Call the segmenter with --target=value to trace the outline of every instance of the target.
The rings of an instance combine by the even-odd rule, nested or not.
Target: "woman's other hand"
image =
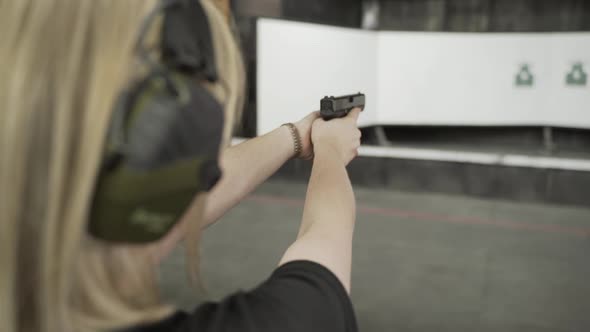
[[[316,111],[309,114],[299,121],[294,123],[299,133],[301,138],[302,148],[300,156],[301,159],[308,160],[312,159],[314,155],[314,151],[313,146],[311,139],[312,125],[315,120],[319,118],[319,111]]]

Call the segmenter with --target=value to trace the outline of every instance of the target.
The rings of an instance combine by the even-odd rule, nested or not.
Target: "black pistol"
[[[356,94],[337,97],[331,96],[327,96],[320,100],[320,116],[325,120],[329,120],[334,118],[338,118],[346,116],[353,108],[358,107],[362,110],[364,110],[365,104],[365,95],[360,92]]]

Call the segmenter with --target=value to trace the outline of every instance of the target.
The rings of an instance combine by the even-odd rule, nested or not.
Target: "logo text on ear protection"
[[[143,228],[147,231],[153,233],[160,233],[166,230],[170,224],[174,221],[174,216],[170,214],[158,213],[149,211],[143,208],[137,208],[132,214],[130,218],[130,222],[135,225],[141,226]]]

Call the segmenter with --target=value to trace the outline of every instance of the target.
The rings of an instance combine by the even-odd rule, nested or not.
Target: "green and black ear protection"
[[[198,0],[159,1],[157,8],[143,21],[137,45],[137,53],[148,68],[147,74],[135,82],[120,95],[112,115],[104,154],[90,212],[89,231],[91,235],[104,241],[126,243],[148,243],[162,238],[177,222],[190,205],[197,193],[210,190],[221,176],[218,160],[224,120],[222,107],[204,87],[199,85],[199,81],[215,82],[217,78],[214,51],[207,17]],[[163,14],[160,53],[156,60],[151,57],[145,47],[145,37],[155,18]]]

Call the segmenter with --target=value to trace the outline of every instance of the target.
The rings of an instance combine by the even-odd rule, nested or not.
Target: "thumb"
[[[313,112],[312,112],[306,116],[306,118],[312,121],[320,117],[320,111],[315,111]]]
[[[358,120],[361,110],[361,109],[357,107],[353,109],[352,109],[347,116],[349,118],[353,119],[355,122],[355,124]]]

